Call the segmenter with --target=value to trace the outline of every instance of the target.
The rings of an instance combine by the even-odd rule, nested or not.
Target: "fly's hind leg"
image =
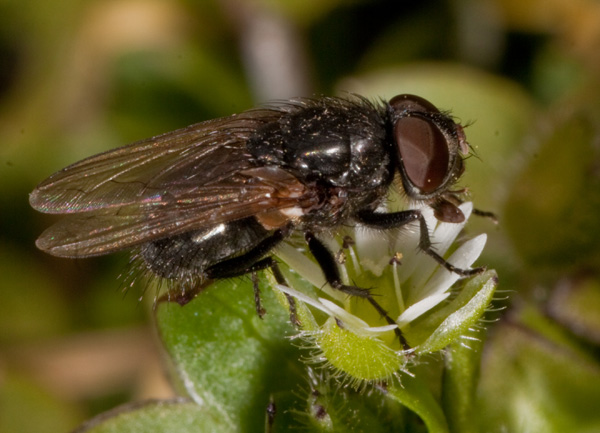
[[[345,294],[362,298],[367,300],[386,321],[389,325],[396,325],[396,321],[390,317],[386,310],[378,303],[370,292],[370,289],[347,285],[343,284],[334,256],[324,244],[311,233],[308,230],[305,234],[305,238],[308,244],[309,249],[323,271],[326,280],[331,287]],[[394,331],[404,349],[410,348],[400,329],[396,327]]]
[[[251,250],[242,255],[225,260],[210,267],[205,270],[206,278],[215,279],[230,278],[248,274],[252,275],[255,303],[257,314],[262,318],[265,313],[265,309],[261,306],[260,291],[258,281],[257,272],[261,270],[267,269],[271,270],[278,284],[288,286],[288,285],[276,261],[270,256],[264,257],[277,245],[286,238],[289,231],[288,229],[281,229],[276,231],[270,236],[263,240]],[[293,298],[286,294],[289,305],[290,313],[290,319],[294,325],[299,326],[300,323],[297,317],[295,302]]]

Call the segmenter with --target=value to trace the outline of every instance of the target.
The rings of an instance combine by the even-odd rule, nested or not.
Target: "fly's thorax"
[[[319,192],[319,204],[305,210],[304,215],[299,219],[300,225],[312,230],[330,230],[351,223],[357,213],[362,210],[369,209],[375,209],[382,202],[386,199],[390,187],[386,184],[381,184],[374,188],[343,188],[331,186],[317,185],[313,185],[310,190]]]
[[[288,111],[277,121],[266,124],[256,130],[247,142],[247,149],[259,164],[274,165],[287,169],[302,181],[306,183],[317,181],[332,187],[353,189],[364,188],[375,189],[391,181],[393,161],[391,157],[382,113],[380,109],[363,100],[345,100],[332,98],[323,100],[302,100],[302,103],[284,107]]]

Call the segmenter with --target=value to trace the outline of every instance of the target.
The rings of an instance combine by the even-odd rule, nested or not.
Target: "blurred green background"
[[[467,187],[476,206],[499,214],[498,226],[485,219],[471,220],[468,233],[489,232],[488,245],[480,263],[499,270],[501,295],[491,314],[481,373],[480,404],[486,431],[592,432],[600,425],[600,81],[600,3],[593,0],[438,0],[410,1],[268,0],[122,0],[45,2],[38,0],[1,0],[0,5],[0,432],[66,432],[88,418],[123,402],[172,395],[160,367],[160,354],[149,319],[154,292],[141,299],[144,287],[134,287],[125,293],[117,276],[127,269],[127,254],[84,260],[60,260],[37,251],[33,241],[55,218],[37,213],[28,206],[28,193],[49,174],[83,157],[192,123],[241,111],[266,100],[302,95],[356,92],[374,99],[415,92],[461,119],[477,157],[470,158],[461,185]]]

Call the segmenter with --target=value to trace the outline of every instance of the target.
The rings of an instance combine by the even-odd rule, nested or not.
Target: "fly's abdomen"
[[[173,279],[186,279],[191,275],[202,276],[206,269],[227,259],[238,256],[250,250],[270,235],[270,232],[257,222],[255,218],[251,217],[177,235],[144,244],[141,248],[140,255],[151,271],[162,278]]]

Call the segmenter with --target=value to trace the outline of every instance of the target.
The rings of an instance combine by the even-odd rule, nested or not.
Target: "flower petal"
[[[393,250],[403,254],[402,267],[400,274],[400,283],[405,282],[411,275],[415,274],[422,261],[422,257],[421,252],[418,247],[420,236],[420,231],[419,224],[416,222],[402,228],[399,233]],[[420,210],[427,224],[431,236],[437,222],[430,207],[426,206],[421,208]]]
[[[328,308],[324,305],[319,300],[312,298],[301,292],[285,285],[277,284],[275,287],[282,292],[287,294],[304,303],[310,305],[319,310],[330,316],[335,317],[335,312]]]
[[[375,327],[368,326],[370,325],[358,317],[340,307],[336,304],[324,298],[319,298],[319,301],[327,308],[334,312],[333,318],[334,317],[342,321],[343,327],[360,336],[368,336],[370,337],[379,335],[390,331],[398,327],[395,324]]]
[[[343,302],[346,297],[343,293],[330,287],[326,281],[323,272],[319,266],[290,244],[284,242],[277,247],[276,254],[296,272],[303,278],[332,298],[337,300]]]
[[[480,255],[484,248],[487,240],[487,234],[482,234],[469,240],[463,244],[448,258],[448,262],[459,268],[469,268],[476,260]],[[457,274],[440,266],[427,283],[421,288],[412,302],[418,302],[426,297],[445,292],[461,277]]]
[[[432,218],[427,220],[428,227],[430,231],[430,238],[433,249],[441,256],[444,256],[447,251],[463,229],[471,213],[473,206],[469,201],[460,205],[459,207],[465,216],[465,220],[461,223],[451,223],[439,222],[433,215],[433,210],[430,217]],[[417,268],[414,271],[411,281],[415,286],[420,287],[424,286],[431,276],[440,265],[435,260],[429,259],[421,259]]]
[[[362,268],[368,270],[379,278],[387,267],[390,259],[393,254],[390,242],[390,236],[381,232],[381,230],[361,226],[356,228],[354,236],[356,252],[360,258],[360,264]]]
[[[418,302],[411,305],[400,315],[396,321],[401,329],[402,328],[415,319],[431,309],[447,298],[451,293],[442,293],[435,295],[429,296],[425,298]]]
[[[339,306],[333,302],[328,300],[324,298],[319,298],[319,302],[327,308],[332,312],[331,316],[338,319],[343,322],[344,326],[353,330],[357,330],[369,327],[368,323]]]

